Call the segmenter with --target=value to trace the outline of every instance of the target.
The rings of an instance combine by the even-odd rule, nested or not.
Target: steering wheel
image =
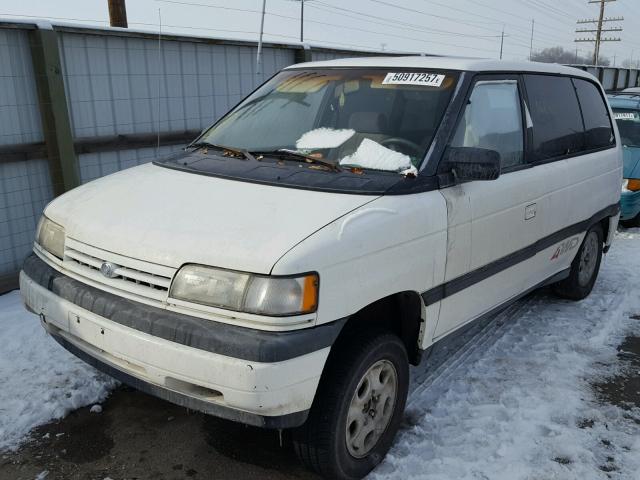
[[[410,153],[413,153],[417,157],[421,156],[423,152],[423,147],[409,140],[403,138],[397,137],[392,137],[384,140],[380,142],[381,145],[390,147],[393,146],[404,147],[410,150]],[[396,149],[392,148],[392,149],[397,151]]]

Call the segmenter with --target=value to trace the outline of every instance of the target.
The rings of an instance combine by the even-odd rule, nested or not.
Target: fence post
[[[301,63],[308,62],[312,61],[312,54],[310,45],[303,44],[300,48],[297,48],[294,52],[294,63]]]
[[[75,153],[72,133],[60,56],[57,33],[50,24],[38,24],[36,29],[30,31],[30,48],[39,101],[39,106],[44,138],[46,146],[54,192],[56,196],[75,187],[80,184],[77,159]]]

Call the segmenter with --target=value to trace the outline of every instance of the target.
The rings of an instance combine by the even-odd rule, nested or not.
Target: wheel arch
[[[407,350],[409,361],[413,366],[420,363],[422,351],[420,347],[419,342],[425,319],[425,307],[421,295],[414,291],[402,291],[380,299],[366,306],[354,314],[350,316],[337,338],[332,349],[348,348],[349,343],[357,340],[359,331],[364,328],[377,328],[394,333],[402,340]]]

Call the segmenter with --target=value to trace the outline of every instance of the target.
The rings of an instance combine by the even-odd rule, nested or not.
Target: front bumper
[[[289,428],[304,424],[331,346],[344,322],[338,322],[308,329],[284,332],[268,332],[229,325],[184,315],[131,301],[86,285],[55,270],[38,257],[32,254],[26,261],[20,276],[20,288],[26,306],[40,317],[45,328],[61,345],[86,362],[129,385],[148,393],[189,408],[243,423],[270,428]]]
[[[632,192],[626,191],[621,194],[621,220],[630,220],[634,218],[640,214],[640,191]]]

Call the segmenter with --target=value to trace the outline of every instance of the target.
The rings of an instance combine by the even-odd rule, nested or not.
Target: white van
[[[603,253],[611,244],[618,221],[622,176],[622,149],[602,87],[586,72],[556,65],[445,58],[407,57],[350,59],[294,65],[275,75],[180,153],[85,184],[48,204],[39,226],[33,254],[27,259],[19,281],[26,306],[40,316],[43,326],[60,344],[92,365],[141,390],[186,407],[252,425],[292,430],[295,449],[305,464],[328,478],[360,479],[384,458],[402,419],[409,381],[409,364],[438,361],[464,333],[532,290],[551,283],[559,294],[578,301],[591,293]]]

